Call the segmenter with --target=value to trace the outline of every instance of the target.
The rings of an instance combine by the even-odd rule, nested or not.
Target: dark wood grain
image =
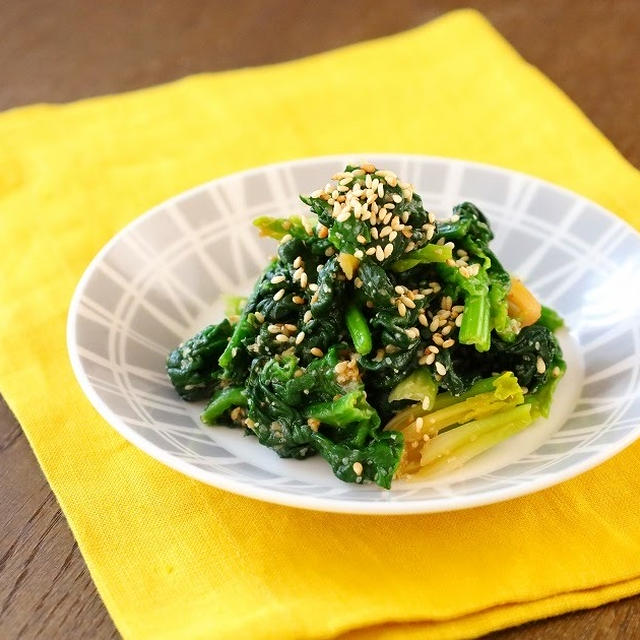
[[[59,102],[157,84],[192,73],[280,61],[409,28],[469,2],[405,0],[390,3],[361,0],[341,2],[255,1],[158,0],[147,3],[30,0],[0,1],[0,109],[41,101]],[[19,427],[4,403],[0,407],[0,639],[110,639],[119,637],[94,588],[66,522]],[[487,0],[474,3],[531,63],[539,67],[573,99],[631,162],[640,167],[640,137],[637,133],[640,108],[640,4],[635,0],[610,2],[557,0],[548,2]],[[621,639],[640,638],[640,596],[591,610],[574,613],[491,634],[490,640]]]

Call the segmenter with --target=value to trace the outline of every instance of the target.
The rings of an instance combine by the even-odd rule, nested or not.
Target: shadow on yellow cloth
[[[301,156],[365,150],[435,154],[468,158],[516,168],[567,186],[608,207],[632,223],[639,224],[640,176],[564,95],[525,61],[475,12],[461,10],[410,32],[282,65],[192,77],[166,86],[61,106],[36,105],[0,115],[0,301],[0,389],[18,417],[65,512],[99,591],[125,639],[229,639],[358,638],[460,638],[579,607],[589,607],[640,591],[640,445],[634,445],[599,468],[545,492],[500,504],[455,513],[406,517],[356,517],[309,512],[260,503],[213,489],[172,471],[129,445],[95,413],[73,378],[65,347],[65,319],[71,294],[88,261],[118,229],[156,202],[212,177],[254,165]]]

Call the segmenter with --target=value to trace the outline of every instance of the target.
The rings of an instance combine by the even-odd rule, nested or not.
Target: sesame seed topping
[[[375,252],[376,258],[379,261],[383,261],[385,257],[384,252],[384,251],[380,245],[379,244],[376,248]]]
[[[314,347],[310,349],[310,353],[315,356],[317,357],[321,357],[324,355],[322,350],[321,349],[317,347]]]
[[[406,307],[404,303],[402,302],[398,302],[397,306],[398,312],[401,317],[404,317],[406,314]]]
[[[263,323],[265,319],[264,315],[261,312],[257,311],[253,313],[256,319],[257,319],[259,323]]]
[[[278,301],[283,297],[285,293],[285,289],[283,288],[281,288],[277,293],[273,295],[273,299],[274,301]]]
[[[402,202],[402,198],[401,196],[397,194],[393,194],[392,197],[393,201],[396,203],[400,203]]]
[[[435,355],[434,353],[430,353],[430,354],[426,356],[425,363],[425,364],[430,365],[435,361]]]
[[[538,356],[536,360],[536,368],[538,373],[541,374],[545,373],[546,369],[546,364],[542,357]]]
[[[273,284],[277,284],[285,281],[286,279],[284,275],[277,275],[273,277],[272,277],[270,281]]]
[[[312,312],[309,310],[307,310],[304,315],[303,317],[303,321],[306,323],[310,322],[312,318]]]
[[[385,247],[384,252],[384,258],[387,258],[391,256],[393,252],[394,247],[392,243],[388,243]]]
[[[405,305],[407,308],[414,309],[416,306],[414,302],[408,296],[402,295],[401,300]]]
[[[287,335],[280,333],[275,336],[275,340],[278,342],[288,342],[289,338]]]
[[[418,321],[422,326],[427,327],[429,323],[427,318],[424,314],[420,314],[419,316],[418,314]]]
[[[307,272],[303,272],[300,277],[300,284],[301,288],[306,288],[308,281],[308,277],[306,273]]]
[[[455,344],[455,340],[454,340],[451,338],[449,338],[442,343],[442,347],[445,349],[447,349],[451,347]]]
[[[304,331],[300,331],[297,335],[295,340],[295,344],[298,345],[303,341],[305,337],[305,333]]]
[[[365,237],[363,235],[359,234],[356,239],[359,243],[364,244],[367,242]]]
[[[292,297],[292,302],[294,302],[296,304],[304,304],[304,298],[303,298],[300,296],[297,295]]]
[[[361,476],[363,472],[363,466],[361,462],[357,461],[353,463],[352,467],[354,472],[357,476]]]
[[[439,375],[444,376],[446,373],[446,367],[440,362],[436,362],[435,365],[436,370]]]

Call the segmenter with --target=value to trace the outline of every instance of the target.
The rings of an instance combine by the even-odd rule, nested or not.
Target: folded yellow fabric
[[[123,636],[129,639],[266,639],[323,638],[346,634],[345,638],[459,638],[580,607],[588,607],[640,591],[640,445],[635,445],[597,469],[545,492],[500,504],[448,514],[378,518],[315,513],[260,503],[214,489],[170,471],[126,442],[95,413],[73,378],[65,347],[65,321],[70,296],[86,264],[111,235],[151,205],[196,183],[245,167],[300,156],[364,150],[452,155],[508,166],[561,183],[601,203],[636,225],[640,222],[640,176],[556,87],[521,59],[478,13],[463,10],[404,34],[281,65],[192,77],[166,86],[62,106],[33,106],[0,115],[0,389],[19,419],[62,506],[103,599]]]

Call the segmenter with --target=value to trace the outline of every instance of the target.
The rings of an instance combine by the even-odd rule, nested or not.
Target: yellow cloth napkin
[[[399,517],[364,517],[308,512],[257,502],[220,491],[171,471],[125,441],[97,415],[74,380],[65,348],[65,320],[71,294],[85,266],[111,235],[150,206],[175,193],[220,174],[268,162],[300,156],[364,150],[452,155],[512,167],[566,185],[639,224],[640,176],[553,83],[523,61],[479,14],[462,10],[407,33],[276,66],[193,77],[165,86],[61,106],[38,105],[0,115],[0,389],[19,419],[64,510],[98,588],[118,628],[126,639],[267,639],[322,638],[345,634],[345,638],[460,638],[580,607],[589,607],[640,591],[640,445],[635,445],[593,471],[541,493],[500,504],[447,514]]]

